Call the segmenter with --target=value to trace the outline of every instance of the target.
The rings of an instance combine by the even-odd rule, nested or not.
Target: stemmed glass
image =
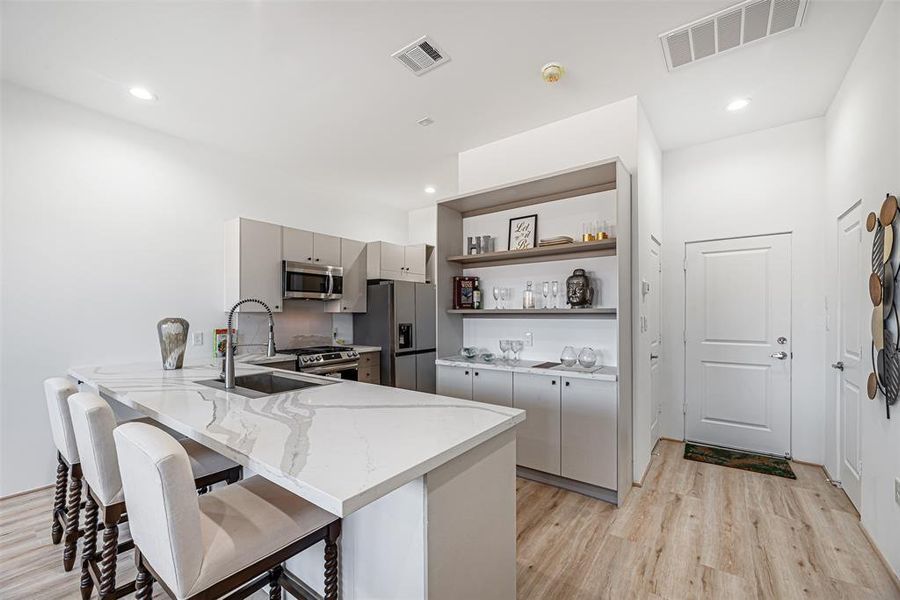
[[[547,300],[550,290],[550,285],[548,281],[544,281],[542,285],[542,295],[544,299],[543,308],[549,308]]]
[[[499,342],[499,347],[503,355],[504,362],[508,362],[508,355],[510,348],[510,340],[506,339],[500,339]]]
[[[508,288],[503,287],[505,288],[500,288],[501,309],[502,308],[506,308],[506,304],[509,297],[508,290]]]
[[[520,359],[519,356],[524,347],[524,342],[521,340],[510,340],[510,348],[514,354],[514,362],[519,362]]]
[[[499,308],[498,302],[500,297],[500,289],[498,286],[494,286],[492,290],[493,297],[495,301],[494,308]]]
[[[559,281],[552,281],[552,293],[554,308],[559,308],[558,302],[559,286]]]

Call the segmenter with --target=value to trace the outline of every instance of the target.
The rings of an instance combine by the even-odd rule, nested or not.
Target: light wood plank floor
[[[682,460],[683,444],[663,441],[643,487],[634,489],[623,509],[581,495],[520,479],[518,483],[518,595],[520,600],[628,599],[748,598],[897,599],[900,593],[859,527],[856,513],[843,494],[826,483],[822,469],[794,463],[797,481]],[[50,544],[48,518],[53,490],[44,490],[0,502],[0,597],[4,600],[78,598],[78,570],[65,574],[61,564],[61,547]],[[123,577],[134,576],[130,557],[120,559]],[[164,597],[156,585],[154,598]]]

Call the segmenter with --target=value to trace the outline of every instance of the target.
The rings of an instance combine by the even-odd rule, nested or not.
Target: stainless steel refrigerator
[[[354,344],[381,346],[381,383],[385,385],[431,393],[436,393],[436,372],[434,363],[436,356],[436,301],[434,284],[381,280],[367,285],[367,313],[354,315]]]

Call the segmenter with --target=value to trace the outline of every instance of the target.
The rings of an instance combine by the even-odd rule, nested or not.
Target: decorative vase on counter
[[[572,367],[576,364],[578,359],[574,349],[572,346],[566,346],[560,356],[560,361],[564,367]]]
[[[581,351],[578,356],[578,362],[581,367],[588,369],[594,366],[597,362],[597,354],[592,348],[588,347],[584,347]]]
[[[188,338],[189,324],[185,319],[169,317],[161,320],[157,323],[157,328],[163,365],[164,370],[172,370],[182,368]]]

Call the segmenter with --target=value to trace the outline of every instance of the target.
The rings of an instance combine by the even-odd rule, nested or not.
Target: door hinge
[[[683,330],[683,343],[686,344],[687,339],[686,334],[686,330]]]
[[[683,403],[683,414],[685,414],[686,416],[687,408],[686,403],[687,402]]]
[[[684,257],[683,260],[683,271],[687,272],[687,257]]]
[[[859,462],[858,460],[857,473],[860,477],[862,474],[863,464],[861,460]]]

